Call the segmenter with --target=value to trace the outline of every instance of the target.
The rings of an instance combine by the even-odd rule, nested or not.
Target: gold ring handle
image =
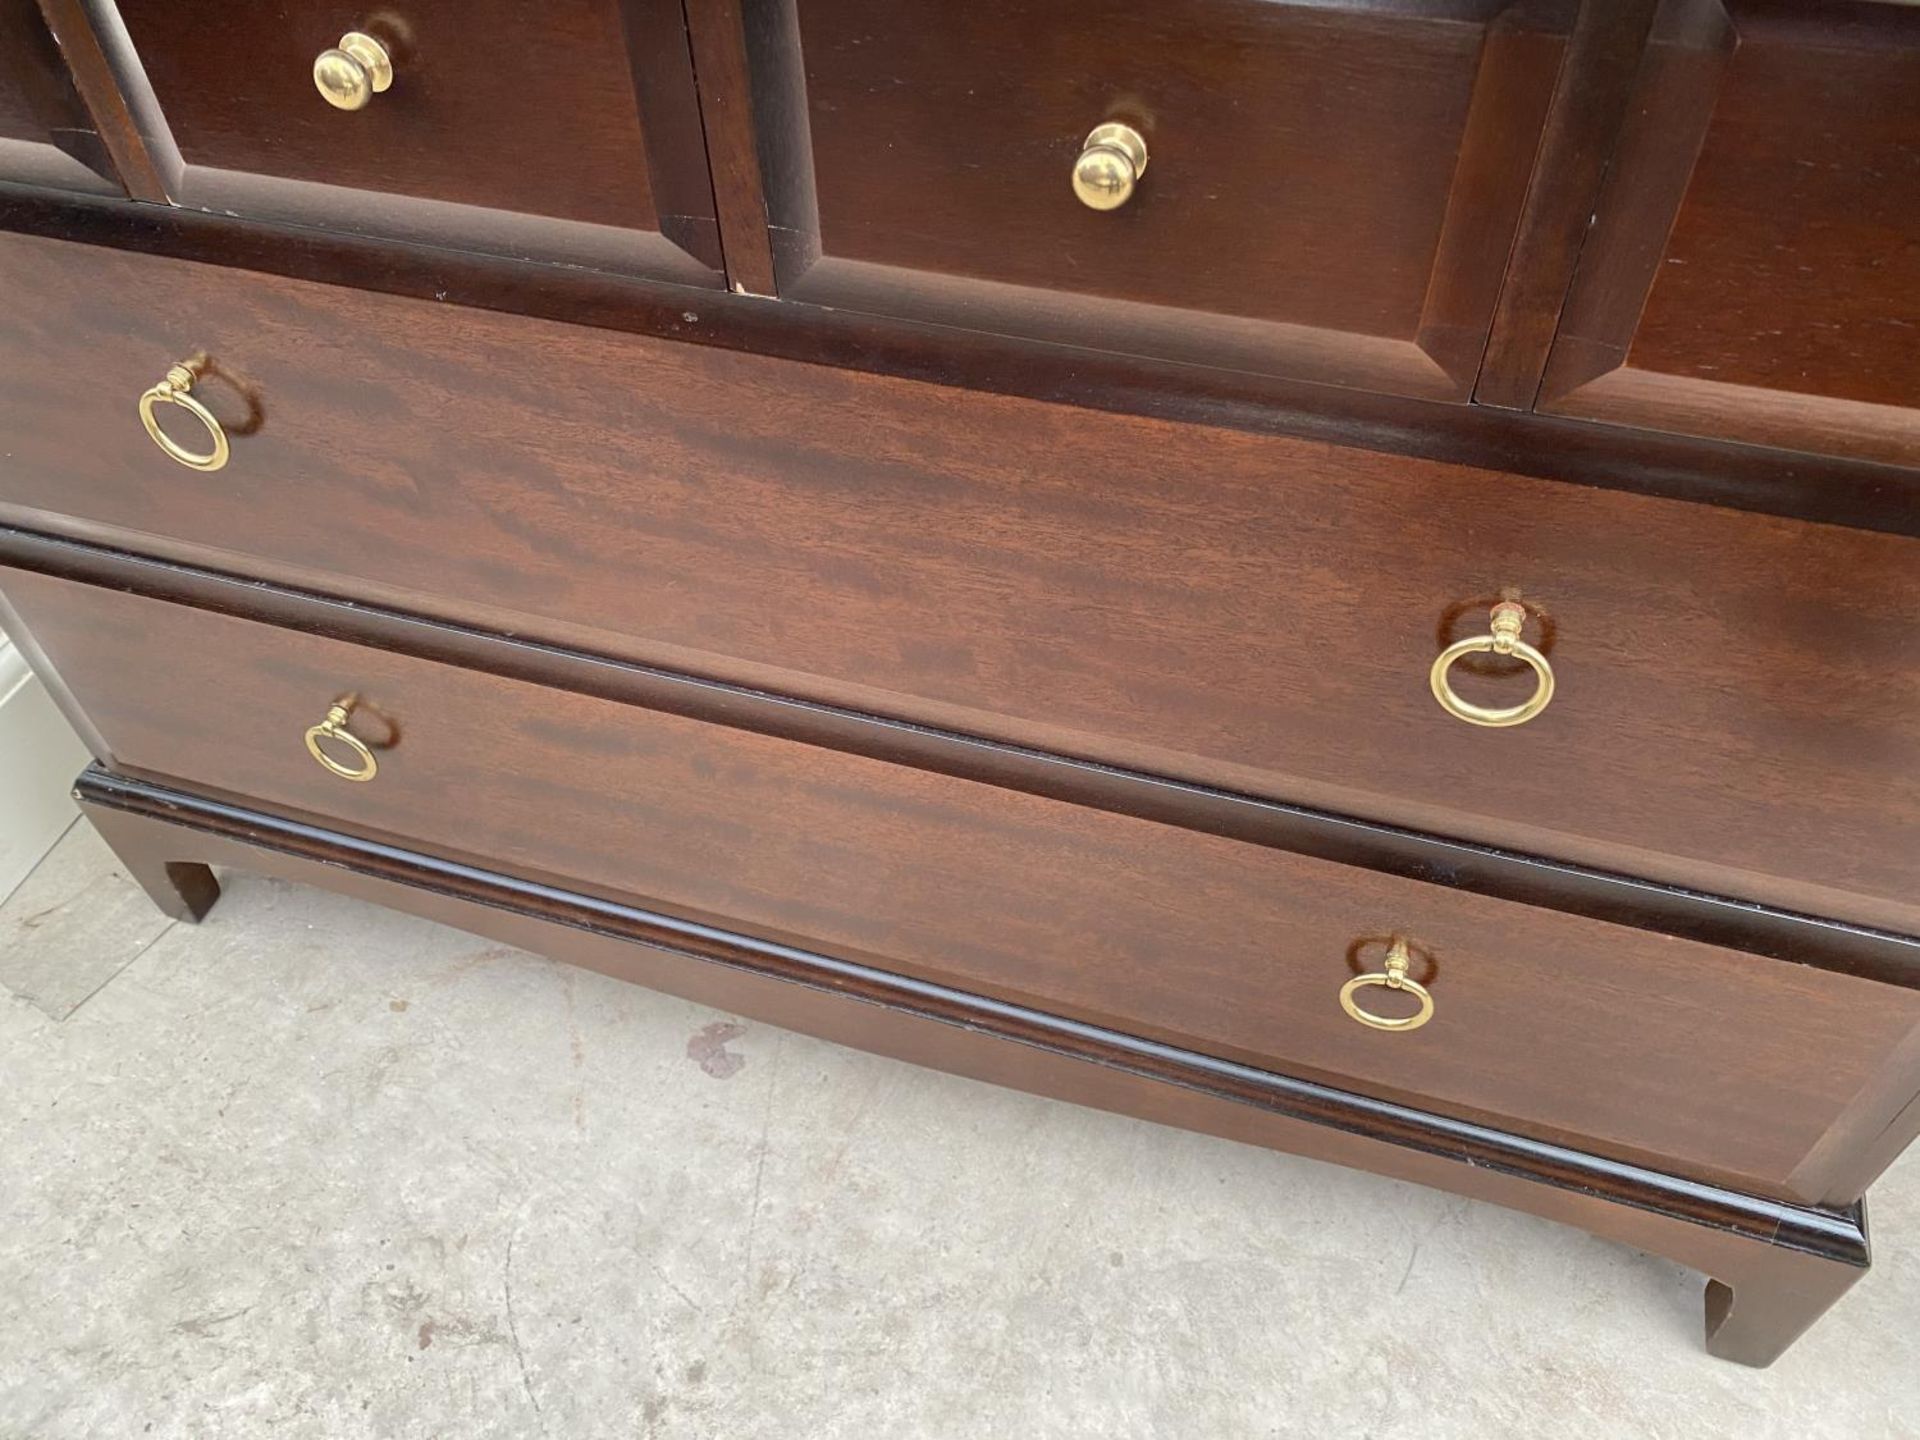
[[[1148,164],[1147,148],[1141,135],[1130,126],[1117,122],[1107,122],[1098,126],[1088,135],[1072,172],[1072,187],[1077,198],[1086,206],[1097,211],[1113,210],[1127,203]]]
[[[323,51],[315,60],[312,73],[317,90],[330,105],[345,111],[356,111],[366,106],[374,94],[383,93],[391,87],[394,75],[391,57],[379,40],[362,32],[350,31],[342,36],[337,47]]]
[[[1507,727],[1522,724],[1539,715],[1551,701],[1555,687],[1554,671],[1544,654],[1520,638],[1527,611],[1517,602],[1503,601],[1491,608],[1489,634],[1462,639],[1447,647],[1435,660],[1430,671],[1430,687],[1443,710],[1467,723],[1488,727]],[[1466,655],[1487,652],[1518,657],[1533,670],[1537,682],[1532,696],[1519,705],[1498,708],[1479,705],[1461,698],[1450,685],[1448,673],[1453,664]]]
[[[378,771],[377,760],[368,745],[346,727],[354,702],[354,697],[348,697],[331,705],[325,720],[304,732],[306,748],[316,761],[333,774],[348,781],[367,782],[374,779]],[[347,766],[322,749],[323,742],[338,743],[353,753],[357,764]]]
[[[1384,971],[1361,974],[1347,981],[1339,992],[1340,1005],[1350,1017],[1371,1028],[1387,1031],[1411,1031],[1425,1025],[1435,1014],[1435,1001],[1427,988],[1409,977],[1410,959],[1408,948],[1403,940],[1396,938],[1391,942]],[[1410,994],[1417,1000],[1419,1008],[1413,1015],[1401,1017],[1382,1016],[1366,1009],[1358,1001],[1359,992],[1371,987],[1382,987]]]
[[[228,438],[219,420],[190,393],[195,382],[205,372],[205,359],[194,359],[171,366],[165,378],[139,396],[138,411],[147,434],[161,450],[178,463],[200,471],[217,471],[228,463],[230,452]],[[193,416],[206,428],[213,448],[203,453],[189,450],[168,436],[159,424],[155,411],[162,404],[177,406]]]

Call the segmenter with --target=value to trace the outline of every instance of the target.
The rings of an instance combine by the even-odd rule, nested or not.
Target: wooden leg
[[[1867,1272],[1867,1266],[1786,1249],[1756,1247],[1750,1263],[1728,1283],[1715,1278],[1708,1281],[1705,1298],[1706,1343],[1708,1351],[1717,1357],[1756,1367],[1769,1366]]]
[[[195,923],[205,916],[219,897],[220,887],[210,867],[202,862],[167,859],[169,852],[158,847],[166,835],[150,827],[130,825],[121,814],[82,803],[82,811],[107,843],[122,866],[163,912],[174,919]]]

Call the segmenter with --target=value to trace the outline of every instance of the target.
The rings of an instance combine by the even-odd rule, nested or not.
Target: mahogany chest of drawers
[[[381,11],[186,0],[0,0],[0,615],[97,754],[76,793],[159,905],[195,917],[215,900],[214,864],[323,883],[736,1011],[941,1068],[1498,1200],[1671,1256],[1706,1272],[1709,1347],[1767,1364],[1867,1268],[1864,1191],[1920,1127],[1920,10],[1888,0],[1092,0],[554,0],[409,0]]]

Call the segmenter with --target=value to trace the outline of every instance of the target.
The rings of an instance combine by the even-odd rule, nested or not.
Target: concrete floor
[[[1699,1277],[1544,1222],[1401,1184],[930,1074],[729,1017],[323,893],[240,875],[203,926],[168,925],[79,826],[0,914],[0,1291],[0,1437],[828,1437],[1705,1436],[1920,1436],[1920,1155],[1910,1155],[1875,1191],[1878,1268],[1777,1367],[1754,1373],[1701,1353]]]

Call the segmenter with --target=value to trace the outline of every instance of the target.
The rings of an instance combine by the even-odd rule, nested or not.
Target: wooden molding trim
[[[1477,403],[1517,410],[1531,410],[1559,325],[1561,313],[1600,190],[1626,115],[1634,79],[1659,0],[1614,0],[1583,5],[1576,19],[1533,170],[1534,182],[1526,201],[1474,395]]]
[[[1728,899],[1252,796],[702,678],[324,594],[293,589],[33,531],[0,526],[0,564],[70,580],[134,591],[155,598],[744,729],[1477,893],[1911,987],[1920,987],[1920,939],[1748,902]]]
[[[739,293],[770,298],[777,290],[754,105],[756,90],[749,73],[747,22],[740,0],[715,0],[711,3],[687,5],[685,9],[729,288]]]
[[[64,55],[76,87],[127,193],[137,200],[169,205],[178,189],[183,171],[180,157],[116,10],[98,0],[40,0],[41,9]]]

